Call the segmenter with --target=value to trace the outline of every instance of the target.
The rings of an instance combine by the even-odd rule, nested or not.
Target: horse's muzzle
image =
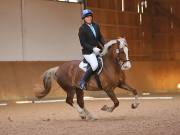
[[[120,66],[121,64],[121,69],[124,70],[129,70],[131,67],[131,63],[128,59],[127,61],[121,63]]]

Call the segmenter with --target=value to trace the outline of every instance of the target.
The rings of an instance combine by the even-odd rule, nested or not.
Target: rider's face
[[[87,24],[91,24],[92,22],[92,16],[88,16],[87,17],[86,16],[84,20]]]

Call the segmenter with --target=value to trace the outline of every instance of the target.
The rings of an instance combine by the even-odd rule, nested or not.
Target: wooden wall
[[[64,60],[79,59],[81,56],[81,49],[78,37],[78,31],[81,24],[81,19],[80,15],[81,9],[81,5],[74,3],[69,4],[64,2],[60,2],[48,0],[0,0],[0,61],[51,61]],[[68,52],[72,55],[67,55]]]
[[[180,10],[180,1],[176,0],[147,0],[148,4],[148,8],[144,8],[144,13],[140,10],[139,14],[138,11],[137,4],[140,4],[142,0],[124,0],[125,4],[125,9],[122,13],[122,0],[89,0],[88,3],[88,7],[94,11],[95,15],[94,19],[99,23],[102,29],[102,33],[107,40],[115,38],[119,36],[124,35],[127,37],[129,45],[131,58],[134,60],[179,60],[180,56],[180,49],[179,45],[180,37],[180,22],[177,21],[180,16],[179,14]],[[142,16],[142,23],[140,23],[140,13]],[[160,8],[162,13],[158,13],[160,12],[156,8]],[[160,7],[158,7],[156,2],[160,3]],[[173,18],[176,18],[176,23],[175,21]],[[172,15],[171,12],[171,6],[172,8]],[[167,15],[170,14],[170,16]],[[176,24],[179,23],[179,25]],[[172,27],[173,24],[173,29]]]
[[[19,100],[34,99],[34,91],[42,87],[42,80],[41,75],[48,69],[60,65],[65,62],[58,62],[60,61],[54,62],[48,62],[0,62],[0,102],[4,100]],[[133,68],[126,72],[127,79],[127,83],[137,89],[138,89],[139,94],[144,92],[153,93],[174,93],[180,91],[176,87],[177,83],[179,83],[180,78],[179,73],[180,75],[180,62],[168,62],[172,66],[168,66],[166,61],[137,61],[132,63]],[[60,86],[54,81],[53,82],[52,89],[46,98],[62,98],[66,96],[66,94]],[[99,95],[99,92],[85,92],[86,96],[102,96],[102,94],[107,95],[103,92]],[[115,90],[116,94],[129,94],[131,93],[118,88]],[[143,68],[143,73],[141,72]]]
[[[151,6],[153,6],[151,10],[154,10],[153,17],[153,44],[152,49],[153,47],[153,53],[155,57],[155,59],[172,60],[180,60],[180,36],[180,14],[179,16],[180,8],[180,1],[176,0],[157,0],[157,2]],[[159,5],[159,6],[156,5],[160,4]],[[157,7],[155,8],[153,8],[153,7]]]
[[[137,5],[139,1],[140,0],[131,0],[131,2],[127,1],[129,0],[124,0],[125,3],[124,12],[122,12],[122,1],[120,0],[90,0],[92,1],[88,1],[88,8],[92,9],[94,12],[94,17],[95,21],[99,23],[101,27],[103,35],[107,40],[114,39],[118,37],[124,35],[127,39],[129,44],[130,54],[133,59],[139,59],[143,56],[144,57],[148,57],[146,46],[144,45],[144,41],[142,38],[143,27],[140,23],[140,16],[138,12],[137,11]]]

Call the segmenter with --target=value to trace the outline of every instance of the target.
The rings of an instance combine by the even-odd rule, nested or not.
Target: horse
[[[119,101],[116,96],[114,92],[114,89],[118,87],[128,91],[132,92],[135,98],[134,101],[131,106],[133,109],[137,108],[139,104],[138,99],[138,95],[137,90],[133,88],[126,83],[126,79],[125,75],[124,70],[128,70],[131,66],[131,65],[128,54],[128,47],[127,42],[125,38],[120,37],[120,38],[113,40],[111,40],[105,44],[103,49],[101,53],[101,57],[103,58],[103,68],[99,76],[102,86],[103,89],[99,89],[99,88],[96,83],[95,77],[93,75],[90,79],[87,84],[87,90],[90,91],[105,91],[105,92],[110,98],[113,102],[113,106],[108,107],[110,106],[104,105],[101,109],[101,110],[109,112],[113,112],[114,109],[119,106]],[[77,110],[79,114],[82,119],[90,120],[94,120],[95,119],[90,113],[87,109],[84,104],[84,91],[79,88],[79,81],[84,71],[78,67],[80,61],[78,60],[71,60],[73,61],[68,61],[63,64],[59,66],[48,69],[43,75],[43,79],[44,89],[35,92],[35,96],[39,99],[43,98],[44,97],[50,92],[52,83],[52,79],[54,79],[65,91],[67,93],[66,102],[68,104]],[[75,95],[76,93],[77,101],[77,105],[74,104],[73,99]]]

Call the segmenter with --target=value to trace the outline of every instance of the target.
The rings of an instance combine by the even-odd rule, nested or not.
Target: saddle
[[[95,71],[94,75],[97,85],[99,88],[99,89],[103,89],[101,83],[99,76],[102,71],[103,67],[103,59],[99,56],[97,56],[98,66],[97,70]],[[79,68],[83,70],[85,73],[86,71],[90,66],[90,64],[85,60],[87,59],[84,59],[80,62],[79,67]]]

